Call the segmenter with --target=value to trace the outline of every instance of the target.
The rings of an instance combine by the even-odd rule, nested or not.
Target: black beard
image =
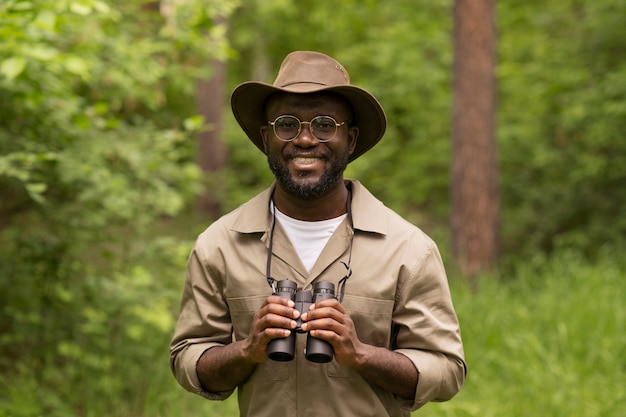
[[[330,168],[323,173],[319,181],[312,183],[301,184],[293,181],[290,171],[286,168],[281,157],[268,155],[267,157],[269,166],[274,175],[279,186],[288,193],[297,198],[305,200],[312,200],[320,197],[334,186],[341,180],[349,160],[349,152],[344,153],[336,156],[332,162]],[[305,177],[307,173],[302,173],[301,177]]]

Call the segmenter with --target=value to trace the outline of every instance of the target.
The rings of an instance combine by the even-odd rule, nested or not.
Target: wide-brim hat
[[[276,79],[273,84],[253,81],[245,82],[236,87],[231,96],[231,106],[235,118],[252,142],[265,153],[263,141],[260,128],[268,123],[264,115],[264,105],[268,97],[275,93],[282,92],[301,94],[323,92],[334,92],[346,98],[352,107],[354,119],[350,125],[360,128],[355,149],[349,160],[353,161],[378,143],[386,130],[386,117],[382,107],[374,96],[364,89],[350,84],[349,74],[338,61],[322,53],[309,51],[297,51],[289,54],[282,63]]]

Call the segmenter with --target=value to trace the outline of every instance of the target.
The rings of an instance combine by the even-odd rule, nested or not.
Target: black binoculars
[[[313,292],[306,290],[298,290],[295,282],[288,280],[277,281],[277,285],[275,294],[294,301],[296,309],[302,314],[308,311],[310,306],[319,301],[332,298],[335,298],[335,287],[333,283],[325,281],[321,281],[314,284]],[[297,328],[286,338],[273,339],[268,345],[268,355],[270,359],[277,361],[290,361],[294,358],[296,337],[296,333],[304,333],[301,328],[302,323],[301,318],[297,318]],[[312,362],[319,363],[323,363],[330,362],[333,357],[333,349],[331,344],[326,341],[316,338],[308,334],[307,338],[305,354],[306,359]]]

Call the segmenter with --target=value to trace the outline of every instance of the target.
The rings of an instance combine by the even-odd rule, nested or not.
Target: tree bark
[[[198,134],[198,164],[205,175],[210,175],[222,169],[226,163],[226,148],[221,139],[223,131],[223,119],[224,97],[226,86],[226,65],[224,61],[213,60],[211,64],[214,70],[212,79],[200,81],[198,85],[198,111],[204,117],[209,129]],[[212,193],[210,189],[206,189],[204,193],[197,199],[197,210],[215,218],[221,213],[221,207],[219,199]]]
[[[496,101],[495,59],[496,49],[495,16],[495,0],[455,0],[454,12],[454,86],[452,140],[452,162],[451,166],[452,186],[451,194],[452,200],[451,224],[453,253],[458,262],[465,277],[472,281],[479,272],[495,268],[498,259],[500,242],[499,235],[499,200],[497,154],[495,135]]]

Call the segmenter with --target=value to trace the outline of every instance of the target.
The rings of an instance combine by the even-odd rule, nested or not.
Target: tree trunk
[[[496,45],[494,0],[456,0],[454,10],[454,90],[452,140],[452,208],[451,221],[453,253],[458,262],[465,277],[473,281],[477,273],[495,268],[499,253],[499,204],[498,173],[495,134],[496,99],[495,62]]]
[[[198,111],[204,118],[210,129],[199,134],[198,139],[198,163],[205,175],[211,175],[224,167],[226,162],[226,148],[221,139],[223,128],[223,121],[224,97],[226,86],[226,65],[224,61],[212,60],[213,76],[210,80],[199,81],[198,89]],[[208,188],[197,200],[197,207],[199,211],[215,218],[222,212],[219,199]]]

